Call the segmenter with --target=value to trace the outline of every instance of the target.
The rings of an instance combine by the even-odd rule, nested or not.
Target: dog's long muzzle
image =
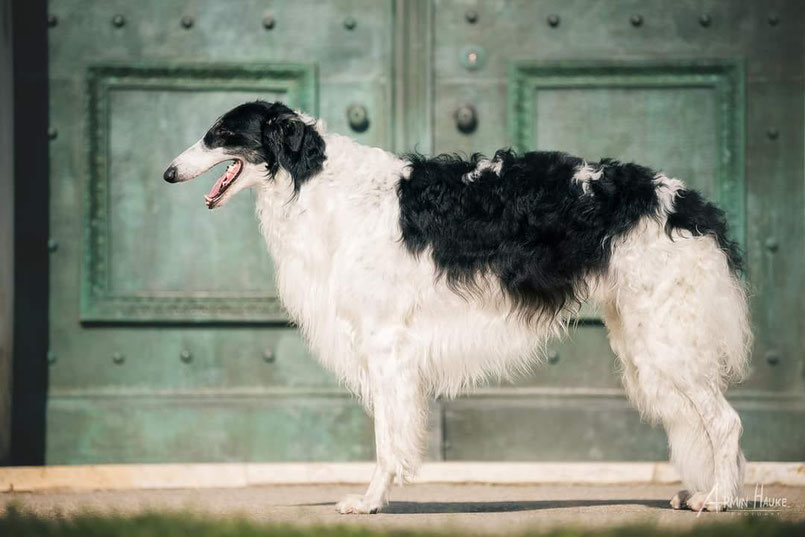
[[[232,158],[224,153],[221,148],[209,149],[204,145],[203,140],[199,140],[174,159],[163,174],[163,178],[166,182],[173,183],[188,181],[197,177],[219,163]]]
[[[235,156],[228,154],[221,148],[210,149],[204,144],[202,139],[179,155],[164,172],[163,179],[169,183],[184,182],[199,176],[216,165],[228,160],[233,161],[216,181],[208,194],[204,196],[205,203],[209,209],[213,209],[221,203],[227,192],[237,179],[244,167],[243,161]]]

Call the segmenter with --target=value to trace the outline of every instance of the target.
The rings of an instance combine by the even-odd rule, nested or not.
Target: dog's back
[[[685,231],[694,236],[711,236],[722,250],[732,271],[739,271],[741,260],[736,245],[728,239],[724,213],[678,181],[641,166],[607,159],[588,165],[582,159],[558,152],[532,152],[519,156],[510,151],[499,151],[491,161],[475,156],[467,160],[449,154],[430,159],[415,155],[410,156],[410,175],[399,183],[400,227],[405,247],[416,256],[428,249],[438,270],[454,291],[471,293],[481,275],[490,274],[497,278],[520,315],[527,319],[543,314],[553,317],[576,307],[587,298],[587,279],[605,274],[615,244],[648,217],[664,225],[669,236]]]

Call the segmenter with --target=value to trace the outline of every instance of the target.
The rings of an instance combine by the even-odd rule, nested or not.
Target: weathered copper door
[[[390,147],[393,139],[392,123],[394,6],[391,2],[364,1],[220,2],[215,0],[120,2],[54,0],[49,7],[57,22],[50,29],[51,126],[59,132],[51,144],[52,230],[57,247],[52,256],[51,297],[51,365],[47,426],[47,462],[280,460],[363,459],[373,455],[371,424],[360,407],[315,363],[281,308],[273,284],[272,265],[257,226],[252,195],[246,194],[225,211],[209,212],[202,199],[219,168],[196,182],[172,189],[160,180],[161,170],[182,149],[197,140],[222,112],[249,99],[281,100],[311,114],[321,114],[335,130],[351,134],[367,143]],[[350,127],[347,109],[368,114],[368,128]]]
[[[490,0],[140,1],[50,0],[51,245],[50,362],[46,458],[50,463],[195,461],[332,460],[368,459],[373,455],[371,423],[357,403],[315,362],[277,302],[270,260],[256,226],[251,195],[241,195],[223,211],[208,212],[202,198],[217,170],[194,182],[169,188],[160,178],[165,165],[230,106],[251,99],[281,100],[326,120],[330,129],[393,150],[492,152],[499,147],[562,149],[593,159],[607,156],[654,166],[697,187],[727,209],[735,236],[746,249],[757,337],[752,378],[730,396],[745,419],[744,442],[748,458],[801,460],[805,455],[805,389],[803,341],[803,25],[805,9],[801,2],[699,1]],[[516,383],[483,387],[475,396],[433,403],[430,457],[449,459],[588,460],[663,459],[666,455],[664,435],[644,424],[626,402],[604,331],[595,311],[585,310],[569,341],[550,348],[548,364]]]
[[[490,152],[504,144],[520,149],[565,150],[592,160],[609,157],[643,163],[697,187],[727,210],[733,235],[745,249],[756,337],[750,381],[729,393],[744,420],[744,448],[750,460],[801,460],[805,455],[805,347],[803,340],[803,45],[805,6],[802,2],[704,1],[483,1],[440,0],[435,3],[433,27],[434,151]],[[666,458],[665,435],[642,424],[623,396],[615,360],[596,312],[586,310],[570,341],[551,348],[549,364],[517,383],[486,388],[480,395],[445,404],[444,456],[449,459],[638,460]]]

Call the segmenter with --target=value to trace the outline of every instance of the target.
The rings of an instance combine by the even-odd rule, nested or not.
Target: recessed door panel
[[[192,1],[95,2],[88,0],[51,0],[48,10],[59,22],[50,28],[50,123],[60,134],[50,145],[51,231],[60,247],[51,256],[50,315],[51,322],[46,459],[48,463],[364,459],[372,456],[371,422],[359,404],[313,358],[281,306],[274,284],[272,262],[258,228],[252,191],[242,192],[221,210],[209,211],[202,201],[223,165],[188,183],[169,185],[160,178],[169,161],[199,139],[218,116],[237,104],[258,99],[282,102],[329,122],[336,130],[381,147],[393,147],[394,2],[361,0],[275,2],[198,0]],[[369,125],[354,131],[346,115],[351,105],[363,106]]]
[[[745,1],[698,2],[561,0],[464,2],[459,0],[435,0],[433,44],[434,151],[493,154],[498,148],[565,151],[596,161],[603,157],[640,163],[679,179],[702,192],[726,211],[732,235],[744,249],[756,339],[750,379],[729,392],[745,422],[744,444],[749,459],[795,459],[804,457],[801,426],[789,435],[790,423],[802,423],[805,357],[802,330],[803,170],[803,25],[805,5],[795,1],[768,3]],[[544,365],[513,381],[494,383],[459,401],[445,403],[445,455],[446,459],[586,460],[663,459],[667,454],[661,433],[650,428],[624,400],[618,363],[607,342],[606,330],[596,312],[585,308],[563,342],[549,344]],[[459,110],[473,109],[475,127],[461,128]],[[782,427],[772,441],[769,429]]]

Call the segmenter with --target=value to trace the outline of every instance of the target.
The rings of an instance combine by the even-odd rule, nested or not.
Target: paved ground
[[[700,517],[689,511],[672,511],[667,503],[676,491],[676,486],[563,486],[417,485],[394,489],[392,501],[384,513],[376,515],[339,515],[334,510],[334,503],[345,494],[360,491],[356,486],[277,486],[261,488],[130,491],[75,493],[0,493],[0,511],[4,511],[9,502],[15,502],[41,514],[69,514],[89,510],[97,512],[135,513],[157,510],[184,510],[215,517],[244,516],[256,521],[313,524],[357,524],[380,528],[455,529],[476,532],[509,532],[521,529],[543,529],[560,525],[604,526],[638,522],[680,527],[688,527],[706,522],[732,520],[736,513],[702,513]],[[785,499],[787,505],[774,514],[757,508],[751,516],[777,516],[789,519],[805,520],[805,488],[765,486],[763,492],[764,497]],[[744,494],[751,500],[756,490],[748,486]]]

